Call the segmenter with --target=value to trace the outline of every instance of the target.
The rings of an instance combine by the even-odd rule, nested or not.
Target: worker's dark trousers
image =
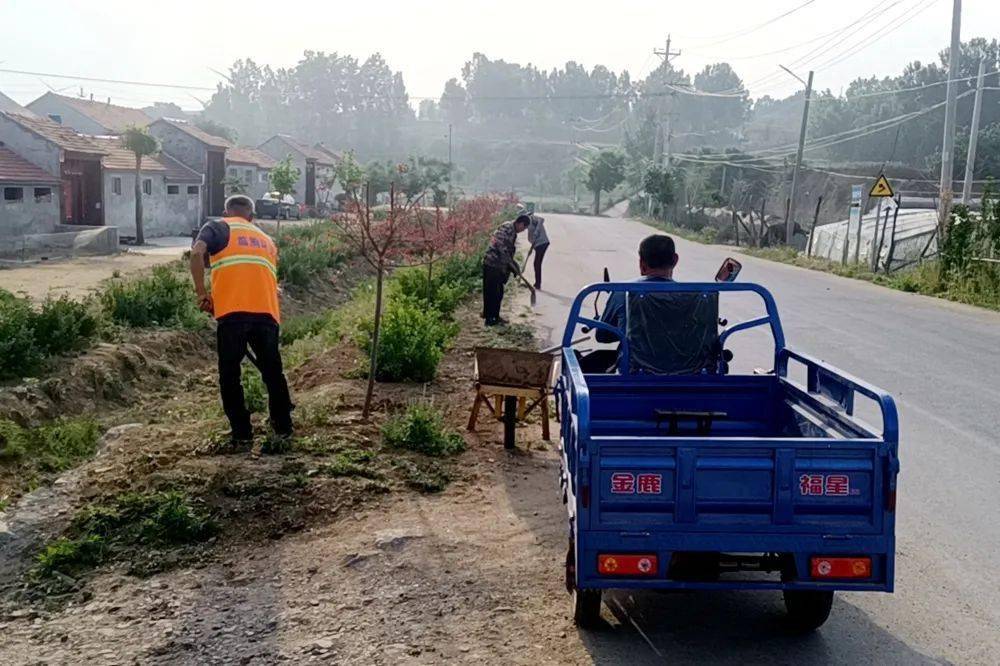
[[[536,289],[542,289],[542,266],[545,254],[549,247],[549,243],[545,243],[534,248],[534,260],[533,264],[534,270],[534,285]]]
[[[484,302],[483,317],[488,325],[499,321],[502,301],[504,293],[504,286],[507,280],[507,271],[483,265],[483,298]]]
[[[233,438],[248,439],[252,437],[250,415],[245,405],[243,388],[241,382],[241,367],[248,347],[252,350],[268,393],[271,426],[277,434],[290,434],[292,429],[291,411],[292,407],[287,383],[284,376],[279,347],[279,328],[277,324],[265,322],[227,321],[218,322],[217,337],[219,380],[223,409],[231,425]]]

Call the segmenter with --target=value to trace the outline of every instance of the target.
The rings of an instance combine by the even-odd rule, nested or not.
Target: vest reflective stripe
[[[238,218],[226,218],[222,220],[229,228],[229,241],[224,249],[210,257],[212,292],[214,307],[214,315],[217,319],[236,312],[271,315],[277,322],[281,322],[277,292],[277,268],[278,252],[273,240],[257,227]]]
[[[271,261],[263,257],[251,256],[234,256],[214,262],[211,266],[213,271],[239,264],[257,264],[267,267],[276,278],[277,276],[277,268]]]

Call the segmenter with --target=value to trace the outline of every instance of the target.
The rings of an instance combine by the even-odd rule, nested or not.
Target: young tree
[[[356,198],[358,193],[365,178],[365,170],[357,161],[353,150],[350,150],[339,160],[335,167],[334,173],[337,181],[347,196]]]
[[[412,243],[419,233],[419,197],[411,201],[403,201],[397,194],[394,183],[390,183],[389,209],[383,220],[376,214],[368,196],[350,198],[350,210],[333,219],[347,240],[375,271],[376,281],[375,303],[367,388],[362,417],[367,420],[370,416],[378,365],[378,349],[383,309],[383,290],[385,277],[391,269],[415,264],[409,260],[412,252]]]
[[[143,157],[157,154],[160,149],[159,143],[156,138],[149,134],[146,128],[132,125],[126,128],[121,137],[121,145],[135,155],[135,207],[136,241],[137,245],[144,245],[144,240],[141,170]]]
[[[279,207],[279,212],[277,222],[277,232],[280,236],[281,226],[281,222],[280,207],[285,196],[296,193],[294,187],[301,175],[301,170],[293,165],[291,155],[288,155],[273,168],[270,173],[270,181],[272,189],[277,195]]]
[[[652,200],[656,208],[656,213],[662,217],[664,209],[675,202],[677,187],[675,177],[671,170],[653,164],[646,170],[643,181],[643,189]]]
[[[619,152],[610,150],[602,150],[590,164],[587,176],[587,188],[594,193],[594,215],[598,215],[600,211],[600,199],[601,191],[610,191],[622,182],[625,176],[625,156]]]

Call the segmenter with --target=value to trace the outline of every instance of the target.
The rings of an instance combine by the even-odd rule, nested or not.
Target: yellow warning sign
[[[869,196],[873,198],[888,197],[890,198],[894,196],[894,191],[884,174],[879,176],[877,181],[870,191]]]

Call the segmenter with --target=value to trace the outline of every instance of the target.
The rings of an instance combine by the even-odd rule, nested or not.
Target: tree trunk
[[[377,270],[376,283],[376,297],[373,332],[371,345],[369,375],[363,412],[363,419],[367,420],[370,415],[373,398],[377,367],[378,349],[382,312],[384,265],[380,260]]]
[[[593,214],[596,216],[600,214],[600,193],[601,193],[600,189],[594,190],[594,195]]]
[[[141,178],[141,169],[142,155],[136,154],[135,181],[135,213],[136,241],[137,245],[144,245],[143,212]]]
[[[280,237],[281,231],[281,227],[282,207],[284,194],[279,192],[278,197],[276,227],[276,238]]]
[[[432,253],[429,259],[427,269],[427,283],[428,302],[429,304],[433,303],[434,292],[433,285],[433,267],[434,261]]]

